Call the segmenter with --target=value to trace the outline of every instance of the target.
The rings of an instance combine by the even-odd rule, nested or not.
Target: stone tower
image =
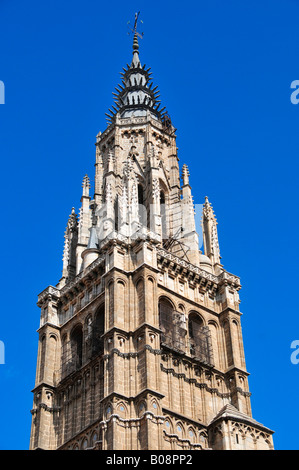
[[[272,431],[252,418],[239,311],[240,278],[224,270],[221,262],[215,214],[207,197],[203,205],[202,230],[204,253],[199,250],[188,167],[184,165],[179,169],[175,130],[168,114],[159,102],[159,92],[152,82],[150,69],[140,63],[138,36],[135,28],[132,62],[123,69],[121,84],[116,87],[115,104],[107,115],[109,122],[105,132],[97,134],[94,195],[91,199],[89,176],[84,177],[80,211],[78,216],[72,208],[65,232],[62,277],[56,286],[48,286],[37,298],[41,310],[36,378],[32,414],[31,449],[176,450],[232,449],[273,449]]]

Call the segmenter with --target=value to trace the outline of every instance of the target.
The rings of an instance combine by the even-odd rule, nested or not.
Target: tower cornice
[[[199,276],[219,286],[225,283],[234,286],[238,290],[241,288],[240,279],[239,277],[225,271],[222,272],[218,275],[213,274],[208,272],[201,268],[177,256],[172,253],[167,251],[162,247],[157,248],[157,253],[158,261],[162,262],[165,266],[171,264],[175,270],[175,265],[182,273],[185,269],[187,273],[193,273],[194,276]],[[177,268],[176,271],[178,272]]]

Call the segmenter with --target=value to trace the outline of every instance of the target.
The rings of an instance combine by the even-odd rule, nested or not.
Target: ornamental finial
[[[138,37],[142,38],[144,34],[143,32],[141,33],[140,34],[137,30],[138,19],[140,14],[140,10],[137,14],[137,11],[135,14],[134,27],[132,28],[129,25],[130,30],[134,35],[133,46],[133,53],[138,51],[139,50]],[[140,20],[141,23],[144,23],[142,22],[144,21]],[[130,20],[128,23],[128,25],[130,24]],[[128,34],[130,34],[129,32]]]

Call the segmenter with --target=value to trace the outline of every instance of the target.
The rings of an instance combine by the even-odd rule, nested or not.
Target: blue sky
[[[0,339],[5,345],[5,364],[0,366],[0,449],[27,449],[29,445],[32,399],[31,390],[34,386],[39,320],[36,295],[50,284],[55,285],[61,276],[64,229],[72,207],[79,209],[83,176],[87,173],[94,179],[95,136],[106,128],[105,113],[113,103],[112,93],[120,78],[119,74],[130,59],[132,38],[127,35],[127,21],[133,21],[135,11],[141,10],[144,35],[140,45],[140,59],[152,68],[154,83],[159,85],[163,106],[167,107],[177,131],[180,164],[187,163],[195,202],[202,205],[207,194],[213,206],[218,220],[220,246],[224,268],[242,278],[241,304],[244,346],[252,400],[253,417],[274,431],[275,449],[298,449],[298,385],[299,366],[291,363],[291,342],[299,339],[297,294],[298,270],[298,202],[299,106],[291,103],[291,81],[299,79],[299,2],[295,0],[207,1],[133,1],[129,2],[70,1],[45,3],[34,0],[0,0],[0,79],[5,85],[5,104],[0,106],[0,142],[2,202],[1,206],[2,292],[0,323]]]

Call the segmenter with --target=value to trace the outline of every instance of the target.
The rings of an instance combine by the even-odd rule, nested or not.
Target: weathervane
[[[129,27],[131,32],[135,34],[141,38],[143,37],[144,33],[142,32],[141,34],[137,32],[137,27],[138,19],[140,12],[140,11],[137,13],[135,13],[135,16],[134,27],[132,28],[131,29],[129,25]],[[128,26],[130,23],[130,21],[128,21]],[[144,21],[140,20],[141,23],[144,23],[142,22]],[[127,33],[130,34],[130,32]]]

